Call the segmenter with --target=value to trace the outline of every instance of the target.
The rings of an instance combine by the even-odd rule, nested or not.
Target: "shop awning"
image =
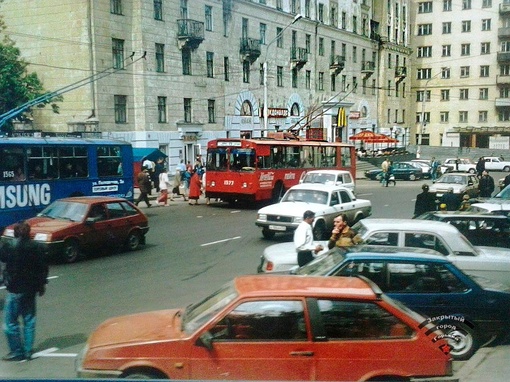
[[[158,149],[152,148],[133,148],[133,158],[134,162],[139,162],[148,159],[151,161],[155,162],[160,158],[167,158],[167,155]]]

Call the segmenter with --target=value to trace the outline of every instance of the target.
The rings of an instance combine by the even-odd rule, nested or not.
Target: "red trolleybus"
[[[328,169],[349,170],[354,179],[356,174],[355,161],[356,157],[354,146],[345,143],[335,142],[311,141],[283,139],[226,139],[209,140],[207,149],[206,180],[206,196],[212,198],[219,198],[230,203],[237,201],[259,201],[270,200],[276,203],[287,189],[297,184],[301,176],[304,172],[316,169]]]

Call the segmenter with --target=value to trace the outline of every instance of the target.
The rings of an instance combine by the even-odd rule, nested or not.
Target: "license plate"
[[[269,229],[271,230],[278,231],[286,231],[286,227],[284,226],[269,225]]]

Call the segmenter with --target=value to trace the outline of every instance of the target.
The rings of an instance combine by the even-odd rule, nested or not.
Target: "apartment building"
[[[488,0],[443,0],[439,1],[413,1],[412,18],[414,52],[412,56],[411,66],[413,71],[410,97],[414,100],[414,122],[415,140],[417,144],[438,146],[506,149],[510,148],[510,1]]]
[[[49,108],[34,110],[32,124],[21,128],[63,133],[77,132],[121,138],[133,143],[133,147],[156,147],[168,154],[171,166],[205,152],[207,140],[222,137],[262,137],[273,131],[293,130],[304,136],[349,142],[349,137],[365,129],[390,134],[404,144],[408,144],[412,122],[406,118],[409,112],[409,82],[406,78],[410,60],[408,0],[335,0],[85,0],[64,2],[53,0],[5,0],[0,6],[7,28],[6,33],[16,42],[31,71],[37,72],[47,90],[66,90],[59,114],[53,114]],[[347,116],[340,121],[338,114]]]

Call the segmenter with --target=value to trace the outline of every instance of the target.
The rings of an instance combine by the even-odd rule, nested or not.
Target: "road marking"
[[[42,351],[34,353],[32,356],[34,357],[32,358],[47,357],[76,357],[78,353],[54,353],[59,349],[55,347],[47,349],[46,349]]]
[[[238,210],[234,210],[230,212],[231,214],[235,213],[239,213],[242,211]]]
[[[238,236],[234,237],[217,241],[201,244],[201,246],[207,246],[211,245],[225,242],[233,240],[240,239],[241,237],[242,236]]]
[[[60,276],[51,276],[46,278],[48,279],[46,280],[55,279],[59,277]],[[0,285],[0,290],[5,289],[7,288],[3,285],[1,287]]]

